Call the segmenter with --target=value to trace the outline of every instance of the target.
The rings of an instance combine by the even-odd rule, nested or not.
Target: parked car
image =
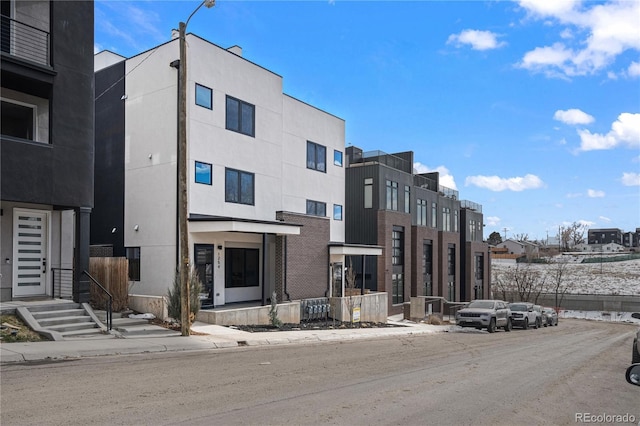
[[[633,341],[632,350],[632,363],[635,364],[640,363],[640,328],[639,328]],[[638,319],[640,319],[640,313],[632,313],[632,317]]]
[[[531,326],[538,329],[538,319],[536,311],[534,311],[534,304],[527,302],[516,302],[514,303],[510,303],[509,307],[512,313],[512,323],[514,327],[520,327],[526,330]]]
[[[543,322],[543,326],[547,327],[548,326],[557,326],[558,324],[558,317],[557,313],[554,308],[548,307],[543,307],[542,310]]]
[[[499,327],[504,328],[505,331],[511,331],[512,327],[512,323],[511,310],[506,302],[499,300],[476,300],[471,302],[465,307],[459,310],[456,314],[456,325],[463,327],[474,327],[478,329],[486,328],[489,333],[493,333]]]
[[[534,311],[536,314],[536,328],[539,328],[543,326],[543,321],[542,306],[534,304]]]

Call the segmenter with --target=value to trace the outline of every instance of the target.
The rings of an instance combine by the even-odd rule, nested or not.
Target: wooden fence
[[[128,261],[126,258],[114,257],[90,257],[89,273],[104,287],[113,295],[113,311],[118,312],[125,310],[128,306]],[[104,307],[108,297],[98,288],[94,285],[91,285],[91,305],[100,308]]]

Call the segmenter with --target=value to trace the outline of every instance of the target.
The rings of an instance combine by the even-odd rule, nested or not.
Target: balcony
[[[3,55],[7,54],[11,56],[43,66],[50,67],[50,34],[47,32],[5,16],[1,14],[0,19],[0,50]]]
[[[461,208],[476,211],[480,213],[482,213],[482,205],[479,204],[468,200],[461,200]]]

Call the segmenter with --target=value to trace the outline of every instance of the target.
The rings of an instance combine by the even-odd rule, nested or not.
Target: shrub
[[[182,317],[181,295],[180,274],[178,269],[174,275],[173,289],[168,289],[167,298],[168,296],[168,315],[176,321],[180,321]],[[198,275],[193,268],[190,268],[188,275],[190,292],[189,293],[191,319],[195,318],[200,308],[200,300],[199,296],[202,291],[203,287],[202,283]]]

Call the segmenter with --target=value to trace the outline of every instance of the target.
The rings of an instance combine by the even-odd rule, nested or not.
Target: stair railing
[[[107,295],[106,309],[107,319],[107,326],[108,330],[112,331],[112,315],[113,297],[109,291],[104,287],[93,277],[84,269],[83,274],[87,276],[103,293]]]

